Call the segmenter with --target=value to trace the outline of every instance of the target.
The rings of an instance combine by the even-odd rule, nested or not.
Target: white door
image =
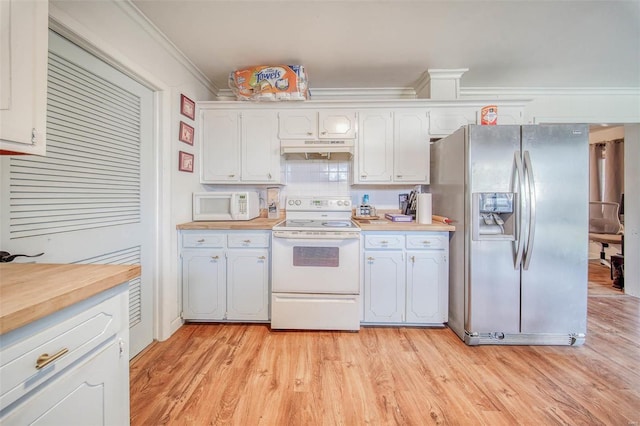
[[[28,155],[2,159],[0,222],[1,228],[0,243],[3,250],[13,253],[45,254],[35,259],[18,258],[18,260],[56,263],[142,264],[142,275],[130,284],[130,354],[131,358],[149,344],[153,337],[153,258],[155,213],[152,133],[153,127],[153,92],[50,30],[47,105],[47,153],[44,157]]]

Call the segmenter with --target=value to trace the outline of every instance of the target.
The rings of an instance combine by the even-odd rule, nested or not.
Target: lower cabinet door
[[[183,312],[183,318],[187,320],[220,320],[225,317],[226,303],[226,262],[224,250],[192,249],[194,250],[183,250],[182,255]]]
[[[405,301],[405,283],[404,276],[405,264],[402,251],[365,251],[364,260],[364,321],[375,323],[395,323],[404,321]]]
[[[0,418],[0,425],[63,425],[67,426],[106,425],[129,425],[129,362],[126,350],[121,357],[119,344],[116,340],[96,355],[81,362],[76,366],[71,366],[69,371],[53,379],[13,408],[9,408],[7,414]]]
[[[252,250],[248,249],[228,250],[227,271],[227,320],[269,320],[269,253],[267,249]]]
[[[446,257],[443,251],[409,251],[407,255],[407,301],[406,322],[411,323],[426,323],[441,324],[447,320],[447,292],[446,280],[447,270]]]

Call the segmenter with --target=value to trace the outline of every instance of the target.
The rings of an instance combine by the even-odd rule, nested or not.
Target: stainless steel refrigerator
[[[469,345],[488,344],[518,344],[579,345],[584,343],[586,332],[588,253],[588,127],[584,125],[528,125],[466,126],[431,145],[431,190],[435,212],[453,219],[456,230],[451,235],[450,255],[449,327]]]

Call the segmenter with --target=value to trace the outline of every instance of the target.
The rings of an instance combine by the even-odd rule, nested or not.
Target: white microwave
[[[257,192],[202,192],[198,193],[193,193],[193,221],[232,221],[249,220],[259,216],[259,198]]]

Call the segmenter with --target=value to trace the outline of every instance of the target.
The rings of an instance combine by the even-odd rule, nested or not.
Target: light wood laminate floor
[[[607,269],[593,263],[590,268],[587,340],[582,347],[540,346],[490,346],[468,347],[449,329],[365,327],[359,333],[310,331],[292,332],[270,331],[267,325],[186,324],[167,341],[153,344],[131,363],[131,425],[417,425],[440,424],[463,425],[599,425],[638,425],[640,419],[640,301],[612,288]]]

